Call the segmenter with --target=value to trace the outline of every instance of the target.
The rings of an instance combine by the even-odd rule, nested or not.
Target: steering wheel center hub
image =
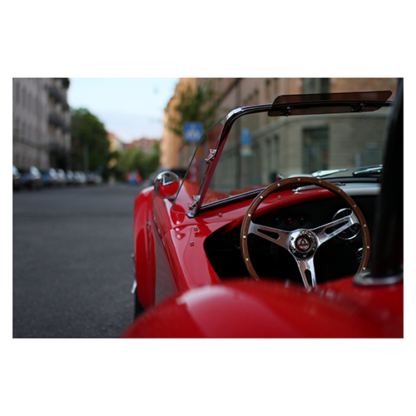
[[[289,241],[289,245],[290,245],[289,249],[295,256],[303,258],[311,256],[315,252],[317,245],[317,239],[313,232],[306,230],[298,230],[293,233]]]

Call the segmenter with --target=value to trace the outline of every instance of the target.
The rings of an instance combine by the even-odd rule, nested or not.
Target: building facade
[[[67,99],[67,94],[70,83],[68,78],[13,78],[13,164],[19,168],[27,168],[34,166],[40,169],[46,169],[50,167],[66,169],[70,169],[70,150],[71,146],[70,125],[71,121],[70,110]]]
[[[169,128],[170,121],[179,117],[175,108],[179,104],[181,93],[188,89],[192,91],[196,89],[198,79],[194,78],[181,78],[176,86],[174,94],[167,105],[164,112],[163,123],[164,127],[162,137],[160,144],[160,163],[163,168],[170,169],[174,169],[181,168],[185,165],[189,155],[189,146],[185,146],[183,142],[182,136],[176,134]]]
[[[126,144],[119,139],[114,133],[108,131],[109,149],[110,153],[118,151],[119,153],[123,152],[126,148]],[[117,161],[116,162],[116,158],[111,158],[109,161],[108,166],[111,168],[115,166]]]

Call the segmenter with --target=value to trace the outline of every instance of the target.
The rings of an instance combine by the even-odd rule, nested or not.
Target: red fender
[[[339,280],[336,285],[324,284],[310,292],[298,285],[288,285],[282,282],[242,280],[196,288],[170,298],[141,315],[125,332],[122,336],[128,338],[197,338],[201,337],[218,338],[384,338],[403,338],[403,315],[399,313],[403,306],[403,284],[386,287],[370,288],[355,287],[352,283],[352,277]],[[397,320],[392,320],[391,316],[397,316]]]
[[[134,214],[134,246],[135,264],[137,288],[136,289],[139,300],[144,309],[154,305],[155,301],[155,254],[154,231],[152,212],[153,198],[152,200],[153,186],[143,190],[135,199]]]

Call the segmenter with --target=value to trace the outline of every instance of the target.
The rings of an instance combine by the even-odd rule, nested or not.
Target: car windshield
[[[379,175],[381,171],[383,142],[385,125],[389,112],[388,103],[377,105],[368,103],[364,105],[359,101],[347,104],[339,102],[327,107],[316,107],[305,103],[310,96],[288,96],[277,98],[273,104],[247,107],[232,112],[206,132],[194,148],[192,159],[172,209],[176,212],[189,213],[198,205],[202,208],[249,193],[255,192],[280,178],[301,175],[308,175],[328,178],[335,176],[373,177]],[[361,98],[385,101],[390,94],[374,97],[365,96]],[[333,101],[339,99],[341,94],[328,94]],[[290,97],[300,105],[285,105],[291,100],[286,97]]]

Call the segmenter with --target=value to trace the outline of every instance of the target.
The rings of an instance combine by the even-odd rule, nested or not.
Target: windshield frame
[[[231,202],[235,202],[256,195],[265,188],[260,188],[203,205],[204,198],[207,192],[217,164],[220,158],[229,134],[233,125],[237,119],[243,116],[256,113],[268,112],[272,111],[277,100],[282,97],[291,97],[289,96],[278,96],[274,103],[240,107],[235,109],[228,113],[224,121],[224,125],[220,134],[215,154],[210,161],[206,163],[204,178],[199,188],[198,195],[194,196],[194,202],[188,207],[192,212],[185,214],[191,217],[196,216],[199,212]],[[392,107],[395,101],[379,100],[350,99],[344,100],[331,100],[330,96],[338,98],[336,93],[332,94],[327,94],[324,100],[312,101],[314,100],[292,102],[288,100],[285,102],[279,102],[279,108],[286,107],[288,111],[280,112],[280,114],[271,115],[271,117],[297,117],[296,110],[307,111],[308,107],[315,114],[319,114],[319,109],[327,109],[321,113],[325,114],[330,107],[331,112],[339,112],[335,109],[338,108],[340,113],[346,113],[346,108],[351,112],[375,111],[383,107]],[[357,94],[370,94],[375,92],[362,92]],[[181,186],[182,187],[187,175],[186,174]]]

